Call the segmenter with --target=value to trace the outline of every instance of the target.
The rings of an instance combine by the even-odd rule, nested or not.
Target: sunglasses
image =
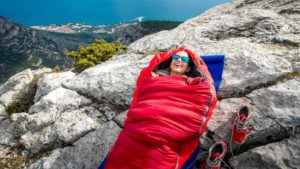
[[[173,55],[172,58],[172,60],[176,60],[176,61],[180,59],[178,58],[181,58],[181,62],[186,63],[189,61],[189,57],[186,56],[182,57],[177,55]]]

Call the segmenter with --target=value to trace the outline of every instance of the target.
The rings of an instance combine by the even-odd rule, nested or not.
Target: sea
[[[10,1],[4,0],[0,0],[0,16],[4,16],[14,21],[28,26],[57,24],[74,23],[84,23],[93,25],[114,24],[114,23],[127,22],[134,20],[157,20],[180,21],[184,21],[188,19],[199,15],[209,9],[217,5],[231,2],[231,0],[83,0],[59,0],[55,1],[51,0],[31,0],[27,1],[21,0],[16,0]]]

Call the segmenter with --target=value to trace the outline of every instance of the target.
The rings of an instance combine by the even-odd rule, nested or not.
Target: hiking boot
[[[248,130],[246,126],[247,122],[251,119],[250,118],[251,111],[249,107],[245,105],[246,106],[242,106],[238,112],[236,113],[236,117],[233,125],[232,132],[232,140],[237,144],[242,144],[246,139],[249,131]]]
[[[206,160],[206,161],[203,162],[201,166],[201,169],[219,169],[223,160],[223,159],[225,156],[227,148],[226,143],[223,141],[218,141],[211,146],[209,150],[209,154]]]

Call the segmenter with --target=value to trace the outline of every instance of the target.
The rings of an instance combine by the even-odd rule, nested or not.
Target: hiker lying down
[[[216,94],[212,79],[206,66],[199,56],[185,48],[180,48],[167,52],[162,52],[155,55],[148,66],[142,70],[138,78],[136,88],[131,106],[127,114],[123,129],[120,133],[114,145],[100,168],[113,169],[160,168],[158,169],[181,168],[187,164],[189,159],[197,148],[199,139],[206,129],[206,125],[210,118],[217,101]]]

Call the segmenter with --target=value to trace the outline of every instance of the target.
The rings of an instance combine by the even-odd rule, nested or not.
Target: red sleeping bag
[[[199,139],[205,130],[207,123],[211,116],[217,101],[216,94],[212,79],[204,62],[197,56],[189,50],[184,48],[179,48],[172,51],[158,54],[153,58],[148,67],[144,68],[139,76],[131,107],[128,112],[123,128],[109,154],[105,166],[106,169],[132,169],[141,168],[168,169],[181,168],[194,151],[197,146]],[[195,65],[193,72],[202,78],[201,83],[194,85],[189,85],[186,78],[182,76],[168,76],[152,77],[151,72],[161,63],[171,58],[171,56],[181,50],[187,52]]]

